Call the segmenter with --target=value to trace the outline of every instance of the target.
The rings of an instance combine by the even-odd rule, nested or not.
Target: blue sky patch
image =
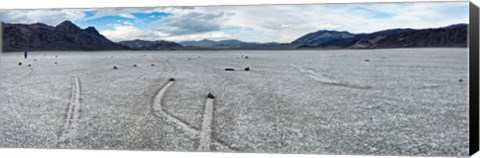
[[[134,20],[128,18],[117,16],[104,16],[106,17],[102,17],[94,19],[82,21],[78,21],[77,23],[80,27],[85,28],[89,26],[93,26],[100,31],[102,30],[113,29],[115,24],[120,25],[126,25],[126,23],[129,23],[134,24]]]
[[[171,13],[159,12],[152,12],[150,13],[132,13],[132,15],[139,19],[155,21],[160,19],[164,17],[166,17],[172,15]]]

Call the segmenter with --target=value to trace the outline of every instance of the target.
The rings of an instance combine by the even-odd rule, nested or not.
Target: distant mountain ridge
[[[235,39],[223,40],[216,41],[207,39],[196,41],[187,41],[175,42],[160,40],[153,41],[139,40],[135,40],[116,42],[111,41],[101,34],[93,27],[89,27],[82,29],[71,22],[67,20],[54,27],[40,23],[30,24],[7,24],[2,22],[3,26],[3,52],[20,51],[26,49],[34,51],[61,50],[84,50],[88,51],[101,50],[238,50],[245,49],[272,50],[295,49],[365,49],[388,48],[406,48],[429,47],[467,47],[468,24],[457,24],[439,28],[417,29],[392,29],[379,31],[371,33],[362,33],[356,34],[345,31],[325,30],[320,30],[304,35],[289,43],[282,43],[272,42],[266,43],[250,42],[246,42]]]
[[[320,30],[316,32],[309,33],[291,42],[291,44],[298,45],[296,44],[306,45],[310,45],[314,44],[327,42],[333,40],[345,39],[354,37],[355,35],[345,31],[341,31],[325,30]]]
[[[82,29],[71,22],[67,20],[54,27],[40,23],[30,24],[7,24],[2,22],[3,28],[3,52],[20,51],[26,49],[34,51],[43,51],[47,50],[51,51],[64,50],[121,50],[128,49],[127,47],[114,43],[102,35],[93,27],[89,27],[85,29]]]
[[[136,40],[118,42],[118,44],[128,47],[133,50],[175,50],[182,49],[185,48],[181,45],[174,42],[167,41],[161,40],[153,41],[149,41],[136,39]]]
[[[456,24],[445,27],[424,29],[391,29],[370,33],[354,34],[343,31],[322,30],[305,35],[297,39],[290,43],[296,48],[302,48],[306,49],[311,48],[348,48],[357,49],[361,48],[365,49],[382,48],[403,48],[426,47],[467,47],[468,28],[468,24]]]
[[[204,40],[194,41],[182,41],[178,43],[182,45],[188,49],[278,49],[290,47],[290,44],[272,42],[266,43],[250,42],[246,42],[234,39],[222,40],[217,41],[206,39],[202,39]]]

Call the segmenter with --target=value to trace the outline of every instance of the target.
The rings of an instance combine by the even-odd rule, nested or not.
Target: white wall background
[[[335,3],[389,2],[427,2],[433,0],[294,0],[232,0],[228,1],[216,0],[190,0],[172,1],[150,0],[83,0],[79,1],[57,0],[0,0],[0,9],[26,9],[37,8],[70,8],[113,7],[124,7],[167,6],[182,6],[205,5],[235,5],[258,4],[296,4],[300,3],[304,4],[313,3]],[[370,157],[375,157],[382,158],[387,156],[363,156],[339,155],[319,155],[265,154],[260,154],[244,153],[240,154],[222,153],[209,153],[187,152],[137,151],[116,151],[94,150],[55,150],[51,149],[47,150],[33,149],[0,149],[0,157],[47,157],[51,158],[60,157],[78,158],[101,157],[129,158],[134,157],[161,157],[204,158],[222,158],[226,157],[233,158],[242,158],[246,157],[251,158],[261,157],[270,158],[288,158],[292,157],[305,158],[352,158],[357,157],[361,158]],[[480,6],[480,0],[471,0],[478,6]],[[480,154],[478,153],[472,157],[480,158]],[[398,156],[388,156],[392,157],[401,158]],[[435,0],[438,1],[449,1],[447,0]]]

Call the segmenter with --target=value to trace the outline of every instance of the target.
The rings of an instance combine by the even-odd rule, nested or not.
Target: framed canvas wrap
[[[478,151],[478,41],[479,13],[476,5],[467,1],[443,2],[356,3],[340,4],[335,3],[283,5],[119,7],[106,8],[1,9],[0,104],[0,148],[30,148],[53,149],[179,151],[258,153],[413,156],[468,156]]]

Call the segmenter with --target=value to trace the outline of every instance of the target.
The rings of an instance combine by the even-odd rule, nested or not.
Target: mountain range
[[[125,46],[133,50],[173,50],[182,49],[185,48],[181,45],[174,42],[167,41],[161,40],[153,41],[149,41],[136,39],[136,40],[118,42],[118,44]]]
[[[128,49],[128,47],[120,45],[111,41],[102,35],[93,27],[89,27],[85,29],[82,29],[69,21],[65,21],[54,27],[40,23],[30,24],[29,25],[23,24],[7,24],[2,22],[3,30],[3,52],[18,51],[22,51],[26,49],[33,51],[40,51],[46,50],[50,51],[65,50],[84,50],[88,51],[99,50],[119,50]]]
[[[372,33],[353,34],[348,32],[343,31],[343,32],[323,30],[311,33],[310,33],[295,40],[291,43],[296,48],[351,48],[355,49],[362,48],[404,48],[427,47],[467,47],[468,28],[468,24],[457,24],[445,27],[424,29],[393,29],[380,31]]]
[[[186,41],[178,42],[187,49],[281,49],[290,48],[290,45],[285,43],[269,42],[269,43],[247,42],[242,41],[234,39],[216,41],[207,39],[202,39],[204,40],[194,41]]]
[[[468,24],[457,24],[439,28],[417,29],[392,29],[369,33],[362,33],[356,34],[345,31],[325,30],[321,30],[309,33],[296,39],[289,43],[280,43],[272,42],[266,43],[250,42],[246,42],[234,39],[216,41],[207,39],[195,41],[187,41],[175,42],[160,40],[153,41],[139,40],[139,39],[127,41],[113,42],[102,35],[93,27],[89,27],[82,29],[71,22],[67,20],[54,27],[40,23],[30,24],[10,24],[2,22],[3,28],[3,52],[22,51],[25,49],[36,51],[78,50],[94,51],[95,50],[206,50],[217,49],[221,50],[240,49],[266,49],[270,50],[287,49],[364,49],[387,48],[439,47],[467,47]]]

